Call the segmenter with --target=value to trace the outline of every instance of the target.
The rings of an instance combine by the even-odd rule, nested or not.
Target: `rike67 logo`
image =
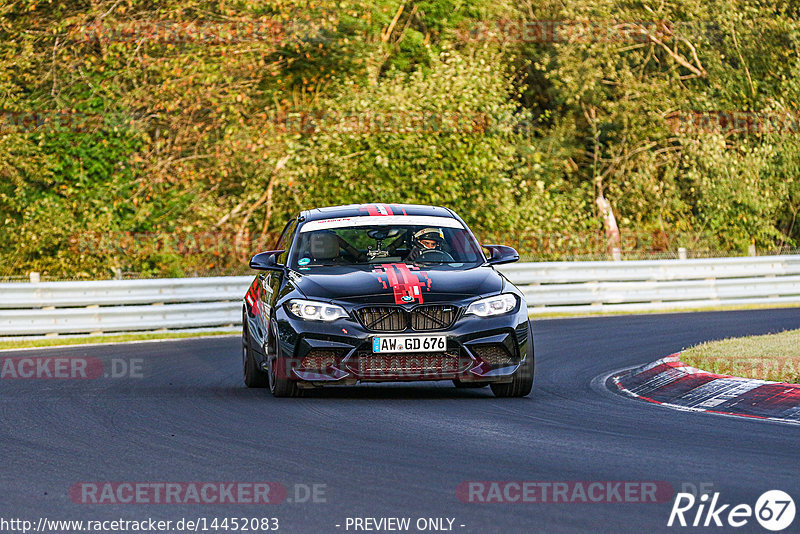
[[[720,493],[704,494],[697,497],[690,493],[677,493],[667,524],[668,526],[719,527],[725,526],[737,528],[747,525],[753,517],[765,529],[776,532],[784,530],[792,524],[796,514],[795,504],[791,496],[780,490],[771,490],[762,494],[757,500],[753,508],[748,504],[741,504],[733,505],[720,503]]]

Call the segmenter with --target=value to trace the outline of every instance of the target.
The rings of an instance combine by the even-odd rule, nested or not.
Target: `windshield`
[[[423,265],[427,268],[448,270],[473,268],[485,262],[478,244],[458,220],[448,218],[432,217],[415,224],[403,224],[402,217],[398,222],[374,221],[379,217],[357,218],[346,221],[336,220],[308,222],[301,230],[290,259],[290,267],[302,271],[334,266],[363,265],[390,263],[402,263]]]

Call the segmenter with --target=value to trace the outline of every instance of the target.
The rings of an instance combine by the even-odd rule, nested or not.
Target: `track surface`
[[[264,390],[248,390],[240,383],[239,338],[202,339],[159,343],[3,353],[0,357],[53,355],[143,359],[143,378],[81,380],[0,380],[0,517],[33,519],[178,519],[182,517],[279,517],[282,532],[345,532],[346,517],[455,517],[454,532],[607,532],[702,531],[665,527],[672,504],[471,504],[458,501],[454,489],[465,480],[585,481],[600,480],[668,481],[677,491],[683,483],[712,483],[724,503],[753,503],[767,489],[781,489],[792,495],[800,508],[800,429],[792,426],[711,415],[680,412],[617,396],[592,386],[593,379],[606,372],[651,361],[704,340],[764,333],[800,327],[800,309],[770,310],[535,321],[537,366],[534,393],[526,399],[494,399],[489,390],[457,390],[444,384],[369,386],[325,390],[303,399],[274,399]],[[67,489],[78,481],[278,481],[292,490],[294,484],[326,484],[326,503],[271,505],[85,505],[71,502]],[[763,531],[754,520],[738,531]],[[799,516],[788,531],[798,532]]]

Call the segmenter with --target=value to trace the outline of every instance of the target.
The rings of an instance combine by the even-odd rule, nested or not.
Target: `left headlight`
[[[341,318],[348,317],[347,313],[341,306],[313,301],[294,299],[287,302],[287,307],[290,312],[297,317],[305,320],[324,321],[332,321]]]
[[[471,303],[466,310],[466,314],[473,314],[482,317],[486,317],[504,314],[512,311],[516,308],[517,302],[516,296],[512,294],[503,294],[492,297],[484,298]]]

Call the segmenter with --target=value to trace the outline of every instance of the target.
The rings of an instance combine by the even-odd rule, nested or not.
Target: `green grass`
[[[172,332],[138,333],[106,335],[95,335],[68,337],[60,337],[29,339],[19,339],[4,341],[0,341],[0,350],[76,345],[81,344],[98,344],[153,340],[176,339],[211,336],[231,335],[237,333],[230,331],[203,331],[201,332]]]
[[[728,339],[700,344],[683,352],[680,360],[689,365],[713,373],[782,382],[800,383],[800,330],[792,330],[775,334]]]

